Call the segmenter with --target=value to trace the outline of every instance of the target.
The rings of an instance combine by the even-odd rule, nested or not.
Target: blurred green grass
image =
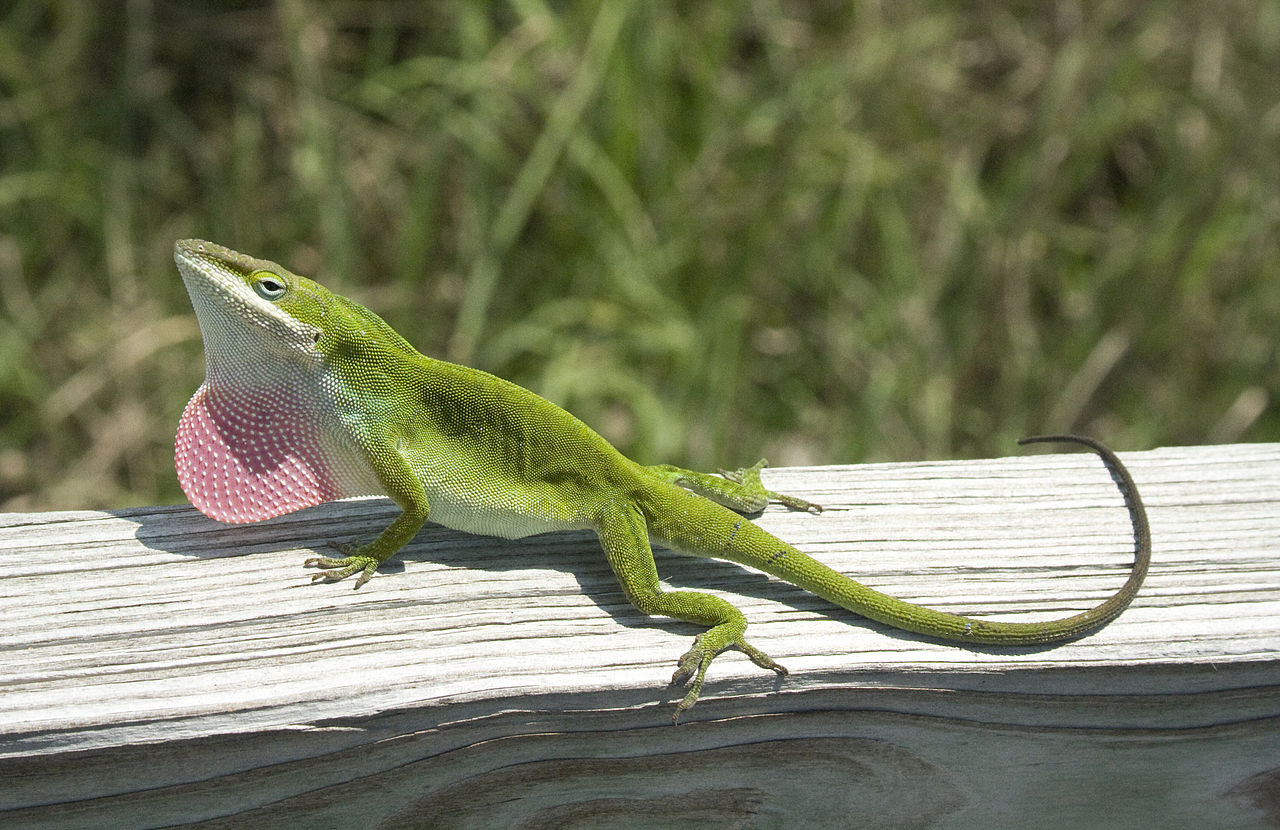
[[[179,412],[204,375],[198,331],[170,256],[174,239],[199,235],[283,263],[371,306],[425,352],[498,372],[568,407],[639,460],[715,469],[768,456],[775,464],[1008,455],[1017,435],[1044,430],[1083,430],[1126,450],[1169,444],[1280,440],[1276,362],[1280,298],[1280,7],[1275,2],[1027,3],[687,3],[179,2],[42,2],[0,5],[0,510],[179,502],[170,443]]]

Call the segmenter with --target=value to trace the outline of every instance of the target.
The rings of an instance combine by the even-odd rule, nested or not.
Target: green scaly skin
[[[201,240],[179,241],[174,255],[201,322],[208,364],[206,384],[285,396],[298,413],[271,429],[287,431],[298,422],[314,427],[323,460],[313,465],[321,477],[338,483],[308,503],[330,497],[384,493],[404,510],[379,536],[365,545],[340,547],[344,556],[309,558],[304,565],[323,569],[312,580],[340,580],[356,574],[358,589],[429,520],[466,532],[516,538],[553,530],[593,529],[629,601],[645,614],[668,616],[708,627],[679,660],[672,685],[691,683],[672,720],[697,702],[710,663],[722,650],[739,650],[760,666],[785,676],[787,670],[746,642],[744,614],[723,599],[698,591],[665,591],[660,587],[651,542],[687,553],[730,560],[775,575],[854,612],[892,626],[954,642],[1011,645],[1042,644],[1073,639],[1114,619],[1136,595],[1149,565],[1150,537],[1146,514],[1131,476],[1113,453],[1092,439],[1066,435],[1023,439],[1074,442],[1095,450],[1119,481],[1134,524],[1136,559],[1127,581],[1112,597],[1089,611],[1058,620],[1033,623],[992,622],[936,611],[882,594],[828,568],[734,512],[758,512],[771,500],[818,514],[819,506],[764,489],[759,472],[763,464],[719,476],[667,466],[640,466],[572,415],[528,390],[484,372],[422,356],[373,312],[277,265]],[[256,505],[255,519],[307,506],[295,502]],[[202,464],[199,447],[186,449],[188,466]]]

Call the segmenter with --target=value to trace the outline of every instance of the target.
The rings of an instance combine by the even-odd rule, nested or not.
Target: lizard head
[[[205,343],[208,379],[215,384],[225,379],[241,384],[252,383],[254,370],[278,375],[282,361],[286,364],[320,364],[333,360],[348,360],[376,344],[384,348],[413,353],[413,348],[373,312],[271,261],[252,257],[205,240],[189,239],[175,242],[175,261],[191,299]]]
[[[268,260],[257,259],[205,240],[188,239],[175,242],[175,261],[191,299],[204,340],[209,380],[216,381],[232,371],[239,380],[248,380],[245,373],[274,361],[305,362],[322,360],[318,347],[325,329],[326,312],[334,295],[319,285]]]

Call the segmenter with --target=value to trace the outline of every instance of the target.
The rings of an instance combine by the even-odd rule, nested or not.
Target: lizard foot
[[[679,658],[677,668],[671,679],[670,687],[681,687],[693,679],[690,689],[678,705],[672,719],[673,723],[677,723],[680,715],[695,704],[699,697],[709,665],[718,654],[726,650],[735,650],[744,653],[758,666],[775,672],[780,676],[788,675],[788,670],[774,661],[762,651],[749,644],[740,636],[735,640],[718,647],[714,644],[716,628],[696,637],[693,646]]]
[[[792,509],[805,511],[816,514],[823,511],[821,506],[800,498],[768,490],[762,484],[760,472],[768,463],[762,459],[753,466],[734,471],[720,470],[718,475],[692,471],[670,465],[659,465],[645,468],[650,472],[662,479],[683,487],[736,511],[749,514],[762,512],[770,501],[776,501]]]
[[[315,567],[332,569],[310,575],[313,583],[320,581],[332,582],[341,580],[358,572],[361,573],[354,585],[354,589],[358,589],[371,579],[380,563],[375,557],[359,554],[360,548],[353,545],[330,542],[330,545],[346,555],[342,558],[316,557],[307,559],[304,563],[304,567]]]
[[[800,498],[765,489],[761,480],[760,471],[768,464],[764,458],[751,467],[732,471],[722,469],[718,471],[723,478],[740,485],[747,491],[756,495],[761,499],[760,510],[769,500],[780,503],[791,509],[808,512],[812,514],[820,514],[823,510],[822,506]]]

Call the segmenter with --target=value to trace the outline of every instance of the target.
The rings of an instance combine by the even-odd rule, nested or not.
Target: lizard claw
[[[729,649],[740,651],[748,656],[757,666],[774,671],[781,676],[787,675],[789,671],[740,637],[723,648],[714,649],[703,642],[704,635],[698,635],[689,651],[679,658],[677,668],[672,677],[670,687],[683,687],[692,677],[693,682],[689,690],[677,706],[672,718],[673,724],[677,724],[681,714],[697,702],[704,682],[707,669],[713,660],[721,651]]]
[[[329,544],[347,555],[341,558],[313,557],[304,561],[304,567],[314,567],[335,569],[322,571],[311,575],[312,584],[322,581],[328,582],[339,581],[358,572],[361,573],[354,585],[354,589],[358,589],[370,580],[380,563],[376,558],[356,553],[358,547],[330,542]]]
[[[719,474],[726,479],[750,489],[762,499],[761,508],[770,501],[780,503],[793,510],[802,511],[816,515],[824,511],[822,506],[797,497],[764,489],[759,472],[768,465],[767,459],[760,459],[754,466],[733,471],[719,469]]]
[[[698,635],[690,649],[679,658],[676,670],[671,678],[670,687],[674,688],[683,687],[693,678],[692,686],[677,706],[672,718],[672,723],[676,725],[681,714],[695,704],[700,694],[704,681],[706,671],[715,655],[704,651],[701,646],[702,635]]]

